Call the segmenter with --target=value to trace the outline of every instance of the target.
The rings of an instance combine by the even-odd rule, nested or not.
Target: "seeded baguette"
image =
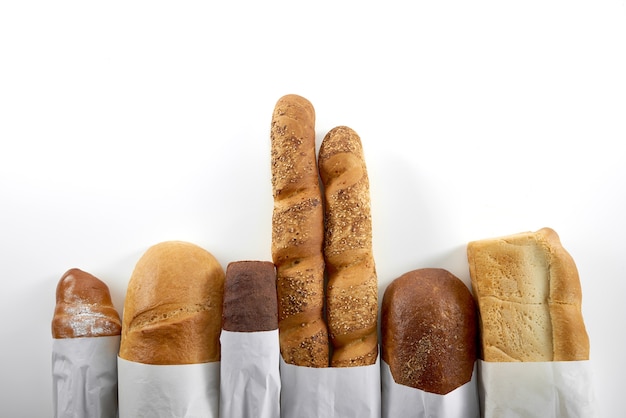
[[[108,286],[101,280],[89,273],[73,267],[65,273],[58,282],[56,292],[56,303],[52,323],[52,335],[54,339],[111,336],[121,335],[121,322],[120,317],[112,302]]]
[[[372,230],[369,183],[361,141],[356,132],[349,127],[339,126],[328,132],[321,144],[318,161],[325,197],[325,230],[324,253],[328,281],[326,289],[327,311],[327,322],[333,347],[331,367],[349,367],[375,364],[378,353],[377,323],[378,305],[378,288],[376,271],[372,248]]]
[[[468,259],[473,291],[479,307],[483,360],[496,362],[525,361],[572,361],[589,359],[589,340],[581,311],[582,293],[577,267],[571,255],[564,249],[556,232],[550,228],[543,228],[536,232],[526,232],[501,237],[470,242],[467,248]]]
[[[315,112],[311,103],[305,98],[295,95],[286,95],[278,100],[273,111],[271,126],[271,178],[274,202],[272,220],[272,258],[276,267],[280,350],[284,361],[293,365],[313,367],[327,367],[329,363],[329,345],[327,328],[323,317],[324,305],[324,262],[322,250],[323,240],[323,208],[315,150]]]

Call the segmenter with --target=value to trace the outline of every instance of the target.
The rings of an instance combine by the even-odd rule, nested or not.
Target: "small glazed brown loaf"
[[[219,338],[221,330],[224,282],[224,271],[212,254],[195,244],[179,241],[166,241],[150,247],[138,261],[129,282],[125,302],[119,356],[126,360],[148,364],[170,365],[214,362],[220,360],[220,347]]]
[[[285,95],[278,100],[273,111],[271,126],[271,179],[274,202],[272,220],[272,258],[276,267],[279,322],[279,337],[281,354],[285,362],[298,366],[325,367],[329,365],[329,348],[328,333],[323,314],[324,308],[324,263],[322,250],[323,240],[323,208],[316,157],[315,134],[315,112],[311,103],[305,98],[295,95]]]
[[[381,319],[382,343],[382,358],[389,365],[392,376],[396,383],[436,394],[446,394],[470,381],[477,356],[477,344],[478,332],[477,313],[474,300],[467,286],[459,279],[446,270],[428,268],[411,271],[394,280],[386,289],[383,297]]]
[[[589,359],[589,340],[581,312],[582,292],[577,268],[571,255],[564,249],[556,232],[548,227],[535,232],[525,232],[497,238],[475,241],[468,243],[467,252],[473,291],[479,308],[482,346],[482,358],[486,361],[502,362],[517,361],[568,361]]]
[[[56,304],[52,324],[52,335],[54,339],[89,337],[114,336],[121,334],[121,324],[120,317],[112,302],[108,286],[102,281],[91,274],[76,268],[69,270],[63,275],[58,283],[56,291]]]
[[[275,266],[272,262],[262,261],[239,261],[229,263],[226,270],[226,276],[224,288],[223,329],[228,331],[239,332],[254,332],[276,330],[278,326],[278,315]]]
[[[328,132],[321,144],[318,161],[325,197],[325,230],[324,253],[328,281],[326,289],[327,311],[327,322],[332,343],[334,348],[331,363],[335,367],[346,367],[370,365],[375,363],[378,353],[377,323],[378,311],[378,282],[372,248],[372,228],[369,181],[361,141],[356,132],[349,127],[339,126]]]

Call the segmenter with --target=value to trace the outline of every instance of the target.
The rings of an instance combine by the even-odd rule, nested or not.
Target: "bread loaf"
[[[515,361],[556,361],[587,360],[589,356],[589,341],[581,312],[582,292],[577,268],[570,254],[564,249],[556,232],[548,227],[535,232],[526,232],[503,237],[469,242],[467,250],[472,286],[479,307],[482,345],[482,358],[486,361],[502,362]]]
[[[305,98],[295,95],[286,95],[278,100],[273,111],[271,126],[271,179],[274,202],[272,220],[272,258],[276,267],[280,350],[285,362],[299,366],[326,367],[329,363],[329,345],[327,328],[323,317],[324,303],[324,263],[322,250],[323,240],[323,208],[316,157],[315,134],[315,112],[311,103]]]
[[[278,313],[276,287],[276,278],[275,267],[273,263],[264,261],[239,261],[229,263],[226,270],[226,276],[224,288],[223,329],[228,331],[239,332],[254,332],[276,330],[278,326]]]
[[[378,354],[377,322],[378,310],[378,282],[372,248],[372,229],[369,182],[361,141],[357,133],[348,127],[340,126],[329,131],[323,140],[319,152],[318,163],[325,195],[325,228],[324,255],[328,281],[326,289],[327,311],[327,322],[333,349],[331,365],[335,367],[360,366],[374,364]]]
[[[166,241],[150,247],[137,262],[129,282],[124,307],[119,356],[125,360],[148,364],[172,365],[214,362],[220,360],[220,347],[219,338],[221,330],[224,281],[224,271],[212,254],[195,244],[179,241]]]
[[[56,290],[56,303],[52,323],[52,335],[54,339],[89,337],[114,336],[121,334],[121,324],[120,317],[113,304],[108,286],[102,281],[91,274],[76,268],[72,268],[65,273],[58,282]]]
[[[474,300],[467,286],[458,278],[444,269],[427,268],[411,271],[394,280],[386,289],[383,297],[381,317],[382,358],[389,365],[392,376],[396,383],[429,392],[444,395],[470,381],[477,356],[478,323]]]

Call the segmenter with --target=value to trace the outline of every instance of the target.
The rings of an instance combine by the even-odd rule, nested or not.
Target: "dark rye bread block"
[[[225,331],[241,332],[254,332],[276,330],[278,326],[278,312],[276,286],[276,273],[274,263],[265,261],[235,261],[227,265],[224,293],[223,320],[222,327]]]

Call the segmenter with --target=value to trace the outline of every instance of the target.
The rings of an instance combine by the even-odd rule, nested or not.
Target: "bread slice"
[[[503,237],[469,242],[467,250],[472,287],[479,309],[482,349],[482,358],[486,361],[504,362],[511,361],[556,361],[587,360],[589,356],[589,341],[581,310],[582,294],[578,271],[573,259],[563,247],[556,232],[548,227],[535,232],[526,232]]]

